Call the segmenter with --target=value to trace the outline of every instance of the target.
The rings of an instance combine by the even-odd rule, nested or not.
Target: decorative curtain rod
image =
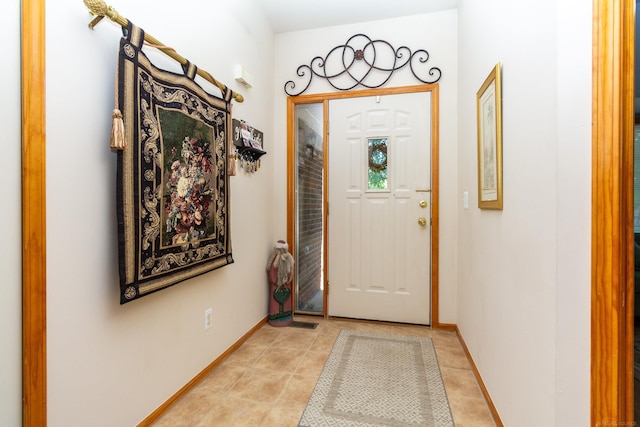
[[[107,6],[103,0],[82,0],[92,15],[96,16],[88,25],[91,30],[105,17],[106,17],[122,26],[123,28],[127,28],[129,23],[127,19],[123,17],[115,10],[111,6]],[[157,48],[167,55],[183,65],[187,64],[187,60],[176,52],[173,48],[167,46],[145,32],[144,37],[145,42]],[[198,67],[197,74],[216,86],[224,93],[227,88],[225,85],[217,80],[206,71]],[[242,95],[232,90],[232,97],[238,102],[243,102],[244,99]]]

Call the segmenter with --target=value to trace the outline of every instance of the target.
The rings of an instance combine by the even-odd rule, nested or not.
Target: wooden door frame
[[[296,207],[295,190],[295,168],[296,162],[295,139],[296,132],[295,113],[295,105],[321,103],[323,107],[324,120],[323,124],[324,176],[328,178],[328,104],[330,100],[369,96],[431,92],[431,117],[433,118],[431,126],[431,191],[432,221],[431,248],[431,326],[435,328],[452,326],[439,323],[439,254],[438,250],[439,246],[439,84],[416,85],[390,88],[373,89],[294,96],[288,97],[287,102],[287,237],[292,255],[296,253],[295,230]],[[323,232],[324,250],[323,272],[326,286],[327,279],[328,231],[326,226]],[[328,180],[325,178],[323,185],[324,189],[323,202],[325,208],[323,214],[326,225],[327,211],[327,192]],[[295,311],[296,292],[296,279],[294,274],[292,294]],[[325,285],[323,315],[327,318],[327,294]]]
[[[22,288],[23,298],[22,305],[23,367],[23,425],[27,427],[46,426],[47,420],[46,289],[46,180],[45,59],[45,0],[22,0],[21,71],[22,157]]]
[[[634,312],[633,176],[634,72],[635,6],[632,0],[593,0],[593,82],[592,165],[592,233],[591,352],[591,426],[630,424],[633,420],[633,320]]]

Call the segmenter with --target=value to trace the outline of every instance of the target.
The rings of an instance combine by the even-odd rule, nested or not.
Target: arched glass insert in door
[[[296,203],[296,242],[295,246],[296,270],[296,312],[302,312],[320,314],[324,312],[323,242],[324,238],[323,196],[324,180],[323,123],[323,106],[320,102],[316,104],[301,104],[296,106],[295,171]]]

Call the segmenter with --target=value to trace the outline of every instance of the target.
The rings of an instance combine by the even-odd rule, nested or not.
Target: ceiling
[[[459,0],[324,0],[320,1],[298,0],[260,0],[264,10],[273,27],[275,33],[290,32],[332,26],[357,23],[434,12],[456,8]]]

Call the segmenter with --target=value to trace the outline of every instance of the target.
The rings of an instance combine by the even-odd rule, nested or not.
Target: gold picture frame
[[[478,141],[478,208],[483,209],[503,210],[502,177],[502,134],[501,81],[501,64],[497,63],[486,79],[477,93],[477,119]]]

